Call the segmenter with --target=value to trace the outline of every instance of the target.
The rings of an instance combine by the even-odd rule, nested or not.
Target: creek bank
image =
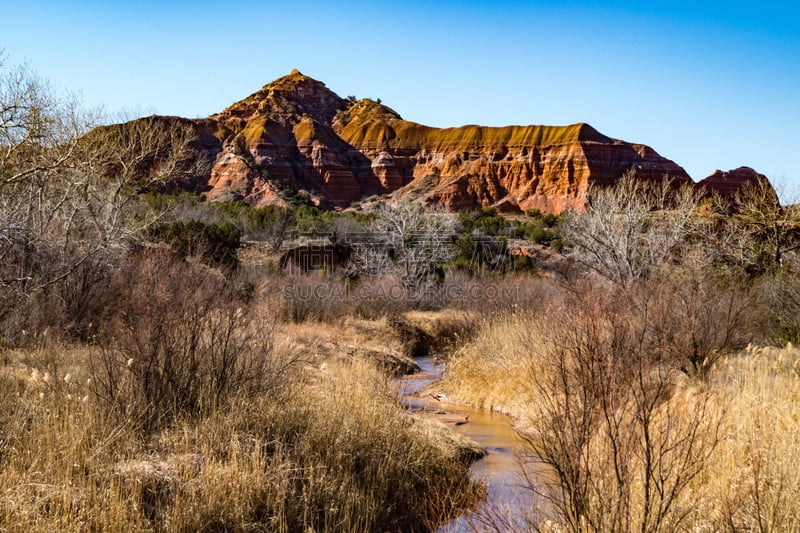
[[[487,486],[487,497],[475,509],[444,525],[439,531],[444,532],[472,531],[488,521],[501,522],[512,529],[520,529],[529,525],[530,512],[533,502],[529,482],[522,471],[518,451],[523,450],[525,443],[513,426],[512,419],[504,414],[449,401],[439,394],[426,392],[430,386],[441,378],[444,372],[444,365],[432,356],[415,358],[421,372],[400,378],[400,387],[404,405],[409,411],[419,414],[421,418],[433,419],[450,427],[452,432],[462,435],[479,446],[485,453],[471,465],[470,474],[473,479],[482,481]]]

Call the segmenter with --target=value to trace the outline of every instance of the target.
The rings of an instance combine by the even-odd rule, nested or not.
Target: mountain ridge
[[[294,70],[217,113],[196,122],[212,133],[217,142],[206,191],[210,200],[241,200],[256,206],[286,202],[281,192],[288,187],[324,208],[343,208],[372,195],[391,195],[389,199],[414,198],[428,205],[437,204],[450,210],[494,206],[514,212],[534,208],[553,213],[582,208],[591,185],[611,185],[624,173],[634,168],[641,179],[659,179],[668,174],[677,184],[694,183],[683,168],[646,145],[610,138],[584,122],[562,126],[520,125],[497,127],[474,125],[446,128],[435,128],[407,120],[379,100],[342,98],[319,81]],[[759,174],[745,167],[700,182],[713,191],[730,194]]]

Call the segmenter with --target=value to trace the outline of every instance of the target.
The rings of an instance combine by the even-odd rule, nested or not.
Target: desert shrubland
[[[437,442],[416,418],[403,411],[390,378],[364,359],[332,357],[317,363],[272,355],[265,364],[271,372],[287,371],[268,388],[228,390],[212,404],[199,409],[167,403],[168,410],[143,402],[130,404],[122,417],[117,405],[97,393],[92,363],[107,357],[102,346],[76,348],[53,345],[30,350],[3,353],[0,423],[0,476],[4,493],[0,505],[0,525],[7,531],[172,530],[366,531],[371,530],[427,531],[474,501],[480,490],[465,477],[467,465],[444,437]],[[142,387],[127,365],[131,387]]]
[[[166,530],[193,531],[430,531],[476,502],[483,489],[467,477],[467,448],[440,426],[415,418],[404,410],[393,379],[415,368],[414,357],[432,354],[447,360],[447,376],[435,386],[448,398],[512,414],[529,443],[522,462],[543,507],[529,515],[531,529],[559,531],[793,531],[800,528],[800,473],[792,460],[800,450],[800,354],[789,344],[798,340],[798,210],[782,204],[771,185],[759,180],[728,199],[710,197],[669,181],[643,182],[628,172],[613,188],[592,188],[586,210],[557,217],[536,211],[508,216],[491,207],[458,216],[429,210],[407,200],[369,212],[327,213],[285,190],[292,207],[255,208],[241,203],[206,203],[201,194],[163,194],[206,175],[210,155],[183,157],[199,146],[200,131],[184,122],[155,117],[92,130],[98,117],[57,94],[30,70],[20,67],[0,75],[0,531]],[[286,268],[292,257],[282,254],[292,232],[311,234],[292,243],[295,249],[338,253],[320,268]]]
[[[528,443],[528,451],[521,456],[521,464],[532,473],[530,489],[539,495],[540,508],[529,515],[531,529],[561,531],[670,531],[681,530],[724,531],[790,531],[798,527],[798,470],[791,459],[797,452],[797,412],[800,407],[797,349],[748,347],[748,339],[767,340],[771,335],[757,289],[678,277],[621,285],[597,280],[571,283],[554,289],[558,294],[540,306],[485,318],[472,339],[451,356],[445,378],[433,386],[449,398],[512,414]]]

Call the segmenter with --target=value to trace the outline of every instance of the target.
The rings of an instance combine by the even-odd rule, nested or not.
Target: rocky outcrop
[[[717,170],[712,174],[698,183],[698,186],[703,187],[708,194],[716,194],[728,198],[733,198],[736,192],[749,185],[754,185],[763,180],[767,180],[766,176],[757,172],[753,169],[749,167],[739,167],[739,168],[727,171]]]
[[[317,203],[329,206],[345,206],[367,195],[389,192],[371,170],[371,162],[358,150],[341,139],[332,128],[334,117],[346,110],[350,102],[339,97],[320,82],[307,77],[296,71],[267,85],[259,91],[210,118],[219,124],[223,148],[211,173],[211,197],[243,200],[257,206],[275,202],[273,191],[281,188],[302,191]],[[274,185],[269,192],[265,192],[270,182]]]
[[[495,128],[472,125],[455,128],[433,128],[405,120],[381,102],[340,98],[322,83],[295,71],[203,121],[203,130],[213,130],[218,144],[214,152],[216,157],[208,179],[208,197],[213,200],[241,200],[256,206],[285,202],[287,191],[299,192],[323,207],[345,207],[368,196],[391,194],[391,199],[410,198],[452,209],[494,206],[506,213],[534,208],[555,213],[584,206],[590,184],[612,184],[625,172],[634,168],[641,179],[659,179],[668,175],[678,183],[692,182],[683,168],[646,146],[613,139],[582,123],[565,126],[515,126]],[[714,175],[701,182],[709,189],[730,193],[743,182],[746,168]]]

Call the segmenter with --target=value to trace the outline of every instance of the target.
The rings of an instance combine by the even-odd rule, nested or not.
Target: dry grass
[[[380,368],[395,376],[416,372],[418,367],[411,357],[406,355],[403,341],[392,329],[387,318],[372,320],[355,317],[348,317],[332,322],[308,321],[300,323],[289,323],[279,324],[280,337],[286,339],[289,343],[285,348],[301,354],[304,360],[318,363],[334,358],[368,360]]]
[[[479,321],[479,314],[471,310],[451,309],[436,311],[409,311],[395,318],[389,323],[394,329],[396,335],[407,335],[402,340],[406,350],[412,354],[425,355],[432,353],[445,354],[457,349],[469,341],[474,334]],[[417,347],[411,344],[408,337],[416,337],[413,341],[417,343]]]
[[[724,438],[714,454],[703,479],[698,482],[697,492],[704,496],[698,500],[698,527],[706,531],[800,531],[800,468],[797,463],[800,452],[800,351],[790,346],[784,349],[748,347],[743,353],[729,357],[719,363],[712,373],[710,385],[713,396],[728,411],[723,429]]]
[[[703,460],[690,465],[688,484],[682,485],[661,524],[649,523],[647,531],[667,529],[702,531],[796,531],[800,529],[800,471],[795,462],[800,453],[800,350],[790,347],[785,349],[748,347],[744,352],[719,359],[703,380],[690,377],[677,370],[663,372],[655,368],[644,377],[664,382],[661,398],[649,412],[648,430],[662,441],[652,449],[659,452],[663,465],[678,468],[693,456]],[[559,434],[555,421],[542,419],[549,412],[546,403],[564,405],[564,396],[553,395],[553,383],[552,347],[570,345],[575,324],[557,315],[512,314],[484,322],[474,339],[452,357],[445,378],[434,386],[451,398],[510,413],[537,440]],[[599,489],[597,498],[610,495],[615,485],[608,428],[600,433],[588,432],[573,456],[587,471],[586,483]],[[623,471],[630,476],[624,487],[633,496],[625,508],[634,524],[643,513],[641,462],[643,458],[635,441],[617,440],[630,447]],[[618,403],[619,411],[610,411],[616,433],[627,428],[637,436],[635,398],[644,394],[645,388]],[[592,530],[591,524],[578,516],[571,527],[556,515],[539,513],[529,526],[559,531]],[[594,498],[587,503],[614,508],[608,503]],[[694,440],[691,449],[684,449],[689,436]],[[562,489],[550,482],[556,493]],[[592,409],[581,412],[592,417]]]
[[[531,341],[530,336],[535,319],[528,314],[510,314],[498,319],[483,322],[474,339],[451,355],[445,377],[433,386],[451,400],[471,404],[477,407],[500,411],[519,419],[524,418],[528,405],[529,378],[531,371]]]
[[[334,357],[346,356],[369,360],[396,375],[414,373],[418,368],[413,358],[426,355],[448,353],[466,343],[471,339],[478,321],[478,315],[471,311],[447,309],[439,311],[412,311],[369,319],[358,316],[347,316],[329,321],[308,320],[303,322],[277,323],[276,328],[280,333],[279,337],[289,340],[289,344],[282,347],[302,353],[307,360],[321,361]]]
[[[453,441],[430,439],[430,433],[401,408],[390,377],[356,357],[297,368],[281,388],[241,397],[231,396],[205,416],[182,416],[152,433],[122,422],[92,395],[88,361],[99,354],[98,347],[66,348],[53,346],[31,351],[3,352],[0,378],[0,531],[164,530],[185,531],[365,531],[380,530],[427,531],[474,501],[480,491],[465,478],[467,464],[458,460]]]
[[[36,348],[0,351],[0,531],[166,530],[189,531],[429,531],[475,502],[482,490],[466,478],[471,444],[454,438],[441,424],[414,418],[401,407],[392,376],[414,368],[412,357],[451,351],[446,378],[434,386],[451,399],[509,413],[528,431],[531,447],[556,476],[530,480],[547,505],[528,525],[557,531],[800,530],[800,472],[793,460],[800,451],[800,354],[795,350],[749,349],[739,356],[722,357],[744,346],[755,322],[747,290],[687,275],[622,288],[577,281],[568,288],[551,280],[518,277],[499,280],[451,279],[445,289],[461,288],[448,310],[417,311],[408,299],[393,299],[389,281],[373,279],[360,296],[349,298],[344,281],[318,276],[245,281],[155,253],[133,258],[104,289],[114,297],[89,345],[47,345],[44,331],[36,331]],[[488,303],[474,297],[497,293]]]
[[[146,250],[129,258],[105,289],[113,295],[91,344],[58,344],[59,336],[38,335],[33,348],[0,351],[0,531],[77,531],[92,530],[157,531],[430,531],[476,501],[482,490],[466,476],[475,451],[441,425],[417,419],[402,408],[393,375],[416,367],[406,354],[411,343],[397,323],[422,333],[415,320],[431,330],[427,338],[456,342],[471,321],[454,316],[416,315],[406,320],[395,307],[391,318],[377,308],[373,319],[352,309],[350,302],[323,299],[332,307],[319,310],[313,301],[302,322],[280,320],[282,294],[206,268],[159,251]]]
[[[55,354],[48,349],[41,349],[31,353],[6,354],[6,361],[1,374],[0,398],[2,417],[0,421],[0,484],[3,488],[3,496],[0,500],[0,525],[10,531],[78,530],[90,524],[100,529],[110,529],[117,522],[141,528],[144,519],[127,504],[119,492],[123,489],[111,470],[118,461],[141,450],[142,444],[138,435],[125,425],[109,424],[90,396],[87,381],[90,375],[84,369],[89,350],[73,350],[57,354],[59,364],[54,364]]]

